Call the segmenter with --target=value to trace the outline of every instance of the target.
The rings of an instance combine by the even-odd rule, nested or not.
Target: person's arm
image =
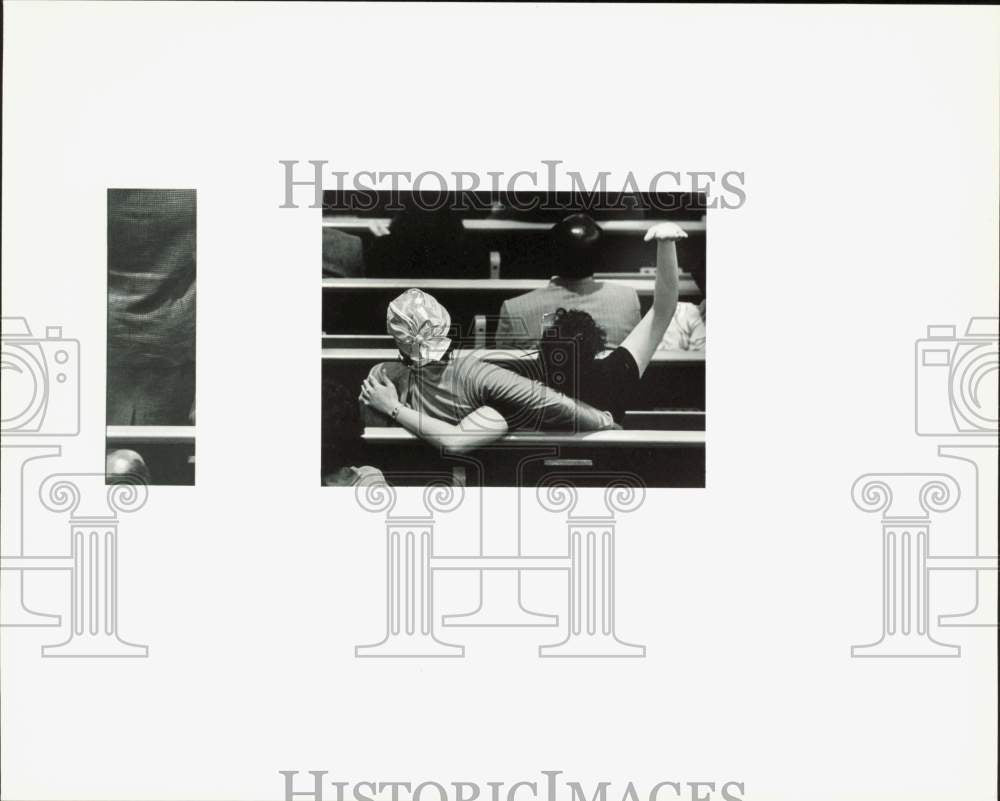
[[[509,431],[505,419],[495,410],[487,406],[477,408],[456,425],[422,414],[407,406],[398,403],[398,411],[394,408],[396,422],[408,431],[434,445],[454,453],[462,453],[491,444],[505,435]]]
[[[364,426],[381,427],[391,426],[392,424],[386,413],[380,411],[372,405],[365,403],[362,394],[359,398],[361,417]],[[367,383],[377,377],[383,381],[389,381],[383,371],[383,363],[379,363],[372,367],[364,383]]]
[[[498,365],[482,362],[479,370],[471,378],[479,405],[497,409],[507,419],[515,421],[515,428],[533,430],[553,429],[586,431],[601,430],[614,427],[614,421],[610,412],[599,410],[581,401],[576,400],[540,382],[515,373]]]
[[[678,264],[675,241],[688,236],[677,224],[665,222],[653,226],[646,233],[644,241],[657,240],[657,267],[652,307],[620,345],[629,351],[635,360],[641,378],[673,318],[679,295]]]
[[[386,416],[387,421],[393,421],[411,433],[435,446],[457,453],[462,453],[490,444],[506,434],[508,429],[505,419],[495,410],[487,406],[477,408],[456,425],[449,423],[419,412],[401,403],[394,385],[380,373],[373,371],[363,383],[360,397],[364,407]]]

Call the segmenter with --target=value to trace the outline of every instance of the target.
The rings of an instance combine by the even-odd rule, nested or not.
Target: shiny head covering
[[[451,325],[449,313],[434,297],[418,289],[409,289],[389,303],[387,314],[387,330],[393,337],[401,353],[408,357],[418,366],[429,362],[441,360],[450,347],[451,341],[447,335]]]
[[[556,275],[572,278],[586,277],[602,269],[603,232],[599,225],[587,214],[578,213],[567,216],[550,230],[548,238],[553,271]]]

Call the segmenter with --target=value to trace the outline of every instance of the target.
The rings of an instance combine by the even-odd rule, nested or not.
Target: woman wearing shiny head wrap
[[[470,354],[452,358],[449,314],[435,298],[417,289],[408,290],[388,304],[387,328],[400,350],[401,361],[377,363],[363,383],[360,396],[368,424],[397,424],[436,446],[460,452],[482,447],[505,435],[510,428],[597,430],[614,426],[611,415],[574,400],[557,391]]]
[[[417,289],[410,289],[392,301],[387,309],[387,330],[393,337],[402,355],[413,364],[419,366],[442,359],[450,347],[451,340],[448,336],[451,325],[450,314],[434,297]]]

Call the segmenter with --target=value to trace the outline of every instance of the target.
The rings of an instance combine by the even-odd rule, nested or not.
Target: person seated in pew
[[[684,302],[678,302],[673,318],[658,348],[660,350],[705,351],[706,333],[706,316],[705,272],[704,268],[691,268],[690,273],[703,298],[699,304]]]
[[[604,246],[602,230],[592,218],[585,214],[571,214],[554,226],[548,234],[548,259],[554,273],[548,285],[505,301],[501,307],[496,336],[496,347],[535,348],[540,340],[543,327],[543,317],[561,308],[577,309],[588,313],[604,331],[609,345],[619,345],[640,321],[640,303],[636,291],[630,287],[594,280],[594,273],[605,269],[602,251]]]
[[[628,405],[638,394],[638,384],[663,338],[674,315],[678,298],[679,284],[676,241],[686,237],[686,233],[675,223],[663,222],[649,228],[644,239],[657,241],[657,265],[652,307],[625,338],[621,345],[605,356],[598,358],[606,348],[607,334],[591,314],[578,309],[559,309],[543,333],[539,346],[539,354],[543,367],[543,376],[548,383],[557,383],[569,394],[597,408],[610,411],[616,422],[621,423]],[[574,343],[576,353],[567,358],[566,343]]]
[[[376,235],[365,255],[365,275],[369,277],[396,278],[488,278],[489,260],[487,252],[466,234],[461,216],[451,208],[426,209],[409,199],[405,208],[392,219],[387,230],[372,226],[372,233]]]
[[[363,245],[361,237],[341,231],[333,227],[325,226],[322,230],[322,278],[344,278],[359,277],[364,274]]]
[[[391,301],[387,313],[387,327],[401,353],[401,361],[377,363],[363,383],[359,398],[364,408],[365,423],[369,425],[398,425],[437,447],[462,452],[489,445],[513,429],[553,429],[598,430],[616,427],[610,414],[574,400],[540,383],[472,355],[453,357],[449,313],[431,295],[412,288]]]
[[[357,404],[351,392],[340,382],[324,382],[322,389],[321,452],[321,477],[323,486],[355,486],[359,484],[384,483],[385,479],[378,468],[366,465],[356,466],[363,458],[363,426]]]

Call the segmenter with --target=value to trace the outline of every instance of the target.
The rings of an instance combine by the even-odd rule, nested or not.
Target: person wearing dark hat
[[[577,310],[588,313],[604,331],[609,345],[619,345],[640,321],[639,297],[633,288],[595,280],[593,273],[603,271],[603,234],[599,225],[587,214],[572,214],[553,227],[548,235],[548,256],[554,274],[548,285],[502,303],[496,337],[497,347],[530,349],[538,345],[545,322],[544,318],[560,308]]]

